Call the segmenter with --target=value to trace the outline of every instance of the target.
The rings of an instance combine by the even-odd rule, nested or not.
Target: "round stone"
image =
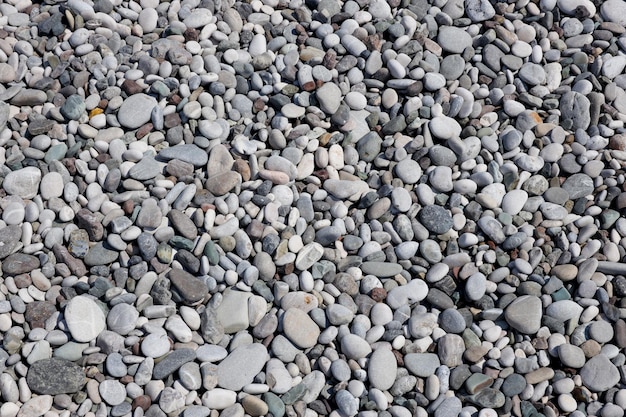
[[[89,342],[93,340],[105,329],[106,325],[105,316],[102,310],[94,300],[86,296],[76,296],[69,301],[65,308],[64,317],[73,339],[78,342]]]
[[[151,118],[152,109],[157,105],[156,100],[152,97],[142,93],[138,93],[130,96],[123,102],[117,113],[118,122],[124,127],[130,129],[136,129],[149,122]]]
[[[115,406],[120,404],[125,401],[126,395],[126,390],[123,384],[116,380],[104,380],[99,385],[99,391],[100,395],[105,402],[111,406]]]
[[[541,325],[542,311],[542,302],[538,297],[530,295],[524,295],[517,298],[511,303],[507,307],[505,311],[505,318],[511,327],[525,334],[533,334],[538,331]]]
[[[454,223],[450,214],[447,210],[440,206],[434,205],[430,205],[422,208],[419,213],[420,222],[430,231],[437,234],[442,234],[451,229]]]

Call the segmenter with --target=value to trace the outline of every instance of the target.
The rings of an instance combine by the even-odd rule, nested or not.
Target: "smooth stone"
[[[4,179],[2,186],[8,195],[15,195],[25,199],[32,199],[37,195],[42,177],[41,171],[35,167],[28,167],[9,172]]]
[[[451,26],[442,26],[439,30],[437,41],[438,43],[444,51],[451,53],[459,54],[472,45],[472,38],[468,32],[459,28]]]
[[[173,351],[159,362],[155,364],[153,372],[153,378],[157,380],[163,379],[175,372],[182,366],[187,363],[196,359],[196,355],[194,350],[187,348],[182,348]]]
[[[220,305],[216,310],[216,317],[223,328],[225,333],[235,333],[246,329],[250,325],[249,320],[248,301],[251,296],[250,293],[232,290],[229,289],[224,292],[222,301]],[[206,295],[206,292],[202,293]]]
[[[237,397],[236,391],[219,388],[214,388],[204,393],[202,397],[202,404],[207,407],[211,409],[219,410],[223,410],[231,406],[236,403]]]
[[[526,334],[535,334],[541,326],[542,312],[542,302],[538,297],[530,295],[524,295],[514,300],[511,304],[508,305],[505,311],[505,319],[510,326],[519,331]]]
[[[440,139],[447,140],[454,138],[458,138],[460,136],[462,129],[458,122],[452,118],[445,116],[436,116],[429,122],[428,126],[432,134],[436,137]]]
[[[50,395],[41,395],[31,398],[19,407],[16,405],[17,409],[14,414],[7,414],[7,416],[32,417],[37,417],[48,414],[49,410],[52,408],[53,402],[53,397]],[[14,403],[7,400],[0,410],[0,414],[4,415],[7,409],[11,409],[10,405]]]
[[[86,381],[85,373],[82,368],[74,363],[64,359],[56,358],[38,360],[30,366],[26,378],[29,389],[38,394],[45,395],[71,394],[79,391],[84,385]]]
[[[620,374],[617,368],[609,359],[605,354],[598,354],[587,361],[580,371],[580,375],[582,379],[583,384],[592,391],[597,392],[601,392],[606,391],[615,386],[620,381]]]
[[[107,315],[107,323],[108,329],[122,335],[126,335],[135,329],[136,324],[139,317],[139,313],[135,307],[128,304],[122,303],[114,306]]]
[[[116,380],[104,380],[99,385],[99,393],[102,399],[108,404],[113,406],[121,404],[125,400],[126,396],[126,390],[123,384]]]
[[[404,360],[405,367],[413,374],[419,377],[424,378],[434,375],[436,370],[441,364],[438,355],[434,353],[411,353],[405,355]]]
[[[269,359],[267,348],[263,345],[259,343],[254,343],[249,345],[239,346],[234,350],[219,364],[217,373],[218,385],[225,389],[236,391],[240,390],[245,386],[252,383],[257,374],[264,368],[266,363]]]
[[[32,255],[17,252],[10,255],[2,262],[2,271],[8,276],[13,276],[21,274],[28,273],[34,270],[40,266],[40,262],[38,258]]]
[[[345,354],[348,359],[352,359],[357,360],[365,357],[370,354],[372,350],[369,344],[362,338],[357,335],[353,334],[347,334],[341,338],[340,342],[341,346],[341,351]]]
[[[141,350],[143,354],[147,357],[154,358],[158,358],[163,356],[170,351],[170,344],[167,335],[162,333],[151,333],[144,338],[141,344]]]
[[[560,321],[564,321],[575,318],[579,317],[584,308],[574,301],[570,300],[558,300],[547,306],[546,310],[546,314]]]
[[[377,348],[370,356],[368,367],[368,374],[369,380],[373,387],[384,391],[390,389],[393,385],[396,379],[397,373],[397,362],[395,356],[391,350],[384,348]]]
[[[102,310],[94,300],[85,296],[76,296],[69,301],[65,308],[64,317],[70,332],[74,340],[78,342],[89,342],[97,337],[106,327],[106,319]]]
[[[149,122],[151,118],[152,109],[157,105],[156,99],[143,93],[138,93],[130,96],[123,102],[117,113],[118,121],[123,127],[130,129],[136,129]]]
[[[283,329],[288,339],[297,346],[304,349],[312,347],[316,344],[320,334],[320,330],[316,323],[312,320],[308,314],[302,310],[297,308],[288,308],[283,316]]]
[[[168,161],[174,159],[189,163],[196,167],[200,167],[206,165],[209,159],[207,152],[194,144],[184,144],[162,149],[158,154],[158,158]]]
[[[41,179],[40,188],[40,193],[41,197],[45,200],[55,197],[59,197],[63,195],[64,187],[63,177],[59,173],[55,172],[49,172]]]
[[[622,26],[626,26],[626,3],[622,0],[609,0],[602,3],[600,10],[601,14],[607,21],[617,23]]]
[[[503,211],[509,214],[514,215],[518,214],[522,210],[528,199],[528,193],[523,190],[511,190],[505,194],[502,200],[501,206]]]
[[[321,109],[325,112],[329,114],[333,114],[337,112],[341,103],[342,97],[341,91],[338,86],[332,83],[326,83],[316,91],[316,95]]]
[[[586,361],[585,355],[583,350],[579,347],[574,345],[568,344],[563,344],[558,347],[558,354],[559,358],[564,365],[573,368],[577,369],[581,368],[585,365]]]

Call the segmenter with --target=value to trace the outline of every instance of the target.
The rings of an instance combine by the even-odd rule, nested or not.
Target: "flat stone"
[[[105,316],[101,308],[91,298],[84,296],[78,296],[71,299],[65,307],[64,316],[66,322],[73,339],[78,342],[89,342],[95,339],[106,327],[106,321]]]
[[[139,313],[135,307],[129,304],[121,303],[122,304],[115,305],[109,312],[107,316],[107,325],[110,330],[122,335],[126,335],[134,329],[137,323],[137,319],[139,318]]]
[[[419,377],[425,378],[434,374],[437,368],[441,365],[439,357],[433,353],[411,353],[404,356],[404,363],[406,368],[413,374]]]
[[[245,386],[253,382],[255,376],[264,368],[266,363],[269,359],[267,348],[263,345],[259,343],[254,343],[249,345],[239,346],[234,350],[219,364],[217,373],[218,381],[218,386],[225,389],[236,391],[240,390]]]
[[[112,250],[105,247],[102,242],[98,242],[98,243],[91,247],[89,251],[84,258],[84,263],[89,266],[107,265],[113,263],[118,259],[119,255],[117,251]]]
[[[20,253],[15,253],[8,256],[2,263],[2,270],[6,276],[12,276],[27,273],[32,271],[40,266],[39,260],[36,256]]]
[[[159,362],[155,364],[153,372],[153,379],[160,380],[165,378],[173,373],[186,363],[193,361],[196,357],[194,350],[187,348],[181,348],[173,351]]]
[[[229,334],[238,332],[247,329],[249,326],[248,301],[251,296],[251,293],[227,289],[229,290],[224,291],[222,302],[216,310],[216,317],[222,327],[224,332]]]
[[[208,161],[208,155],[206,151],[193,144],[184,144],[162,149],[158,154],[158,158],[167,161],[175,159],[191,164],[195,167],[200,167],[206,165]]]
[[[158,175],[162,173],[163,169],[163,165],[155,160],[153,157],[143,157],[138,163],[131,167],[128,174],[133,179],[140,181],[144,181],[149,180],[154,178]]]
[[[81,367],[67,360],[56,358],[38,360],[30,366],[26,377],[29,389],[38,394],[45,395],[71,394],[79,391],[84,385],[86,381],[85,373]]]
[[[505,311],[505,318],[511,327],[525,334],[533,334],[537,332],[541,326],[542,310],[542,305],[541,301],[538,297],[530,295],[524,295],[514,300],[511,304],[508,305]]]
[[[570,200],[575,200],[586,196],[592,194],[595,188],[593,184],[593,179],[585,174],[580,173],[568,176],[562,185],[561,188],[568,192]]]
[[[304,349],[312,347],[316,344],[320,334],[320,330],[316,323],[312,320],[308,314],[302,310],[297,308],[290,308],[283,314],[283,329],[288,339],[297,346]]]
[[[598,354],[587,361],[580,371],[580,375],[582,379],[583,384],[592,391],[597,392],[604,392],[615,386],[620,380],[620,374],[617,368],[609,359],[605,354]]]
[[[149,122],[151,117],[152,110],[157,104],[156,99],[143,93],[139,93],[130,96],[123,102],[117,113],[118,122],[124,127],[130,129],[136,129]]]
[[[168,274],[173,286],[175,289],[187,303],[192,304],[204,299],[208,292],[208,288],[205,282],[185,271],[180,269],[172,269]]]
[[[32,199],[37,195],[42,175],[41,171],[35,167],[28,167],[9,172],[4,179],[2,186],[8,195],[15,195],[25,199]]]
[[[370,357],[368,367],[368,374],[369,380],[372,386],[383,391],[390,389],[393,385],[396,379],[397,373],[397,362],[395,356],[391,350],[383,348],[379,348],[374,351]]]
[[[442,26],[439,30],[437,41],[443,50],[450,53],[460,54],[468,47],[472,45],[472,39],[468,32],[459,28],[451,26]]]

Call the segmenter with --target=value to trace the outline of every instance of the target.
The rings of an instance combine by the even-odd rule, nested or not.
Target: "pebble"
[[[533,334],[537,332],[541,326],[542,312],[542,305],[541,301],[538,297],[530,295],[524,295],[514,300],[505,310],[505,317],[510,326],[523,333],[528,334]]]
[[[74,340],[78,342],[89,342],[95,339],[106,327],[106,318],[102,310],[96,302],[86,296],[78,296],[71,299],[65,308],[64,315],[68,328]]]
[[[585,386],[592,391],[597,392],[605,391],[616,384],[620,378],[619,372],[613,363],[609,360],[607,356],[603,354],[598,354],[587,361],[580,371],[580,375]]]
[[[396,358],[390,350],[382,348],[378,348],[372,353],[369,360],[368,371],[369,380],[372,386],[383,391],[390,389],[395,381],[397,376],[397,367]]]
[[[291,308],[286,310],[283,319],[283,327],[285,334],[293,344],[301,348],[308,348],[312,347],[316,344],[320,334],[320,330],[316,323],[312,320],[306,312],[298,308]]]
[[[266,347],[258,343],[254,343],[249,345],[239,347],[231,352],[219,365],[217,371],[218,385],[222,388],[235,391],[240,390],[245,386],[252,383],[255,377],[263,368],[268,358],[268,353]]]
[[[156,100],[152,97],[142,93],[134,94],[124,101],[118,111],[117,116],[120,125],[129,129],[136,129],[149,122],[151,117],[152,110],[157,104]]]
[[[47,395],[70,394],[78,392],[84,385],[86,381],[85,374],[82,368],[70,361],[58,358],[49,358],[40,360],[31,365],[28,370],[27,379],[29,389],[38,394],[43,395]]]
[[[0,365],[1,417],[54,414],[226,416],[343,415],[439,416],[476,415],[622,415],[625,402],[619,387],[626,338],[620,311],[626,288],[621,248],[626,229],[619,213],[624,206],[624,79],[624,1],[546,0],[509,5],[481,0],[434,2],[262,2],[258,3],[69,1],[63,4],[15,2],[0,5],[4,30],[0,40],[0,257],[4,280],[0,292]]]
[[[7,194],[18,196],[23,199],[32,199],[37,195],[42,177],[41,171],[35,167],[28,167],[9,172],[5,177],[2,185]]]

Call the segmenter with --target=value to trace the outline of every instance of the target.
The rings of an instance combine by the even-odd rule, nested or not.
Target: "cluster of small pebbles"
[[[626,219],[621,215],[626,208],[626,2],[622,0],[249,0],[7,0],[0,2],[0,417],[245,417],[484,417],[623,416],[626,406]]]

